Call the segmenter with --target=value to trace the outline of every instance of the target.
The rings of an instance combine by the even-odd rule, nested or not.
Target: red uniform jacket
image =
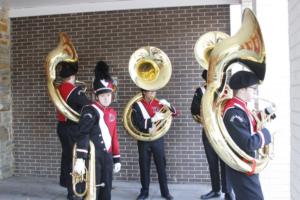
[[[156,111],[157,113],[163,106],[164,105],[160,104],[158,99],[153,99],[149,104],[145,99],[141,99],[143,100],[137,102],[133,104],[132,109],[133,110],[132,115],[132,120],[134,124],[135,127],[140,131],[145,133],[149,133],[149,128],[153,128],[152,127],[151,117],[153,117]],[[177,115],[176,110],[172,105],[170,109],[173,114],[173,115]]]
[[[69,82],[64,82],[60,85],[59,85],[58,89],[64,101],[75,111],[79,113],[81,112],[82,107],[90,103],[90,101],[86,96],[83,89],[79,86],[77,86]],[[61,122],[66,122],[67,120],[67,118],[57,110],[57,120]]]

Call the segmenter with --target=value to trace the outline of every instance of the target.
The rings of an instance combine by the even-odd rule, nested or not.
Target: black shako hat
[[[262,81],[264,80],[266,71],[266,66],[265,59],[262,63],[249,60],[241,59],[239,59],[238,62],[243,64],[250,69],[250,71],[254,72],[258,79]]]
[[[258,78],[254,73],[247,71],[240,71],[232,75],[231,80],[230,78],[229,84],[230,88],[234,90],[244,88],[246,88],[259,83],[259,79]]]
[[[94,93],[97,95],[105,93],[112,92],[113,90],[113,81],[109,73],[109,66],[103,61],[98,61],[95,67],[95,76],[93,84]]]
[[[227,63],[227,67],[228,66],[234,63],[238,63],[243,66],[248,68],[249,70],[255,74],[260,81],[263,81],[265,77],[266,70],[266,66],[265,57],[264,60],[260,62],[256,61],[255,61],[239,58],[236,59],[234,59]]]
[[[63,61],[58,64],[61,65],[61,69],[59,73],[59,76],[62,78],[66,78],[70,76],[75,75],[78,71],[78,62],[69,62]]]

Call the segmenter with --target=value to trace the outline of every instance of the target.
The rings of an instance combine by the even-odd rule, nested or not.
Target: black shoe
[[[235,198],[234,199],[233,193],[225,193],[224,198],[224,200],[234,200]]]
[[[83,200],[82,197],[78,197],[75,195],[71,195],[73,196],[69,195],[67,197],[68,200]]]
[[[136,200],[144,200],[148,198],[148,194],[140,193],[137,198]]]
[[[200,196],[200,199],[208,199],[218,197],[220,196],[220,192],[211,191],[208,193]]]
[[[172,195],[168,194],[169,195],[162,195],[164,196],[161,196],[167,200],[173,200],[174,199]]]

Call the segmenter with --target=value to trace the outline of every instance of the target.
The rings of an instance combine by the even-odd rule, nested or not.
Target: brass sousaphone
[[[68,106],[61,96],[57,88],[56,79],[56,68],[59,63],[63,61],[70,62],[77,62],[78,60],[78,56],[74,47],[67,34],[62,32],[59,36],[60,38],[59,44],[56,48],[49,52],[46,58],[45,64],[45,68],[47,77],[47,83],[48,91],[50,98],[54,104],[57,109],[66,117],[71,120],[75,122],[79,122],[79,113],[78,113]]]
[[[171,63],[167,55],[161,50],[155,47],[149,46],[145,46],[147,47],[142,47],[134,52],[131,56],[129,62],[129,71],[131,78],[138,87],[147,90],[157,90],[163,88],[169,81],[171,77],[172,70]],[[148,133],[144,133],[137,130],[134,126],[131,118],[132,108],[133,104],[138,101],[142,98],[142,94],[139,93],[129,100],[124,110],[123,117],[123,124],[129,135],[138,140],[143,141],[152,141],[157,139],[163,136],[169,129],[171,125],[172,119],[171,111],[165,107],[159,111],[164,113],[165,117],[162,121],[157,122],[155,131]]]
[[[250,9],[245,9],[243,16],[242,25],[239,31],[233,37],[224,38],[213,47],[209,47],[209,51],[203,49],[199,49],[196,54],[204,63],[206,62],[208,67],[208,73],[207,88],[202,100],[201,112],[203,119],[203,124],[209,141],[216,152],[225,163],[235,170],[247,173],[258,173],[265,168],[269,160],[269,150],[268,146],[265,146],[261,155],[257,158],[252,157],[247,154],[237,146],[230,136],[223,122],[222,113],[223,105],[225,100],[226,84],[227,77],[226,72],[230,69],[230,65],[235,62],[238,62],[240,59],[253,61],[261,63],[265,63],[265,48],[260,28],[255,16]],[[265,65],[261,65],[261,68],[250,68],[259,78],[262,82],[264,80],[265,72]],[[197,55],[202,53],[204,55]]]
[[[70,62],[78,62],[78,57],[76,51],[72,43],[67,34],[62,32],[59,36],[60,39],[57,47],[48,53],[45,63],[45,68],[47,77],[47,81],[48,91],[50,98],[54,104],[57,109],[67,118],[75,122],[79,121],[80,114],[78,113],[68,106],[61,96],[58,90],[56,80],[56,68],[59,63],[63,61]],[[96,200],[96,190],[95,153],[95,149],[94,144],[90,141],[89,160],[89,168],[83,176],[79,175],[72,171],[72,181],[74,193],[78,196],[82,197],[86,200]],[[76,185],[81,181],[85,181],[85,189],[82,193],[76,192]],[[74,168],[76,157],[76,144],[73,150],[73,168]],[[82,84],[82,82],[76,81],[78,83]]]
[[[194,48],[194,52],[196,59],[199,64],[203,69],[208,70],[209,60],[209,56],[215,45],[225,39],[229,38],[229,35],[225,33],[217,31],[211,31],[213,32],[209,32],[202,35],[197,41]],[[197,114],[199,115],[192,115],[193,119],[197,122],[201,124],[203,120],[201,114]]]

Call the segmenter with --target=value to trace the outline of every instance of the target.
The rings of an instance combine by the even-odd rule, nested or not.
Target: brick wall
[[[59,168],[61,147],[56,134],[56,125],[54,108],[47,94],[45,75],[43,63],[48,52],[57,45],[59,31],[64,31],[69,34],[78,52],[80,66],[78,79],[86,82],[90,85],[93,75],[93,71],[96,61],[103,59],[111,66],[112,75],[118,78],[118,100],[113,106],[117,109],[119,118],[119,136],[122,158],[122,169],[115,179],[122,180],[139,180],[138,156],[136,141],[125,132],[121,122],[121,118],[124,106],[139,90],[131,80],[128,71],[128,63],[130,55],[139,47],[148,45],[155,46],[163,50],[169,57],[173,65],[172,77],[168,85],[158,92],[158,97],[164,97],[174,104],[181,114],[175,119],[169,132],[165,137],[167,160],[167,169],[170,182],[208,182],[209,178],[206,160],[202,143],[199,125],[194,122],[190,114],[189,108],[195,87],[199,84],[201,70],[196,62],[193,50],[194,45],[199,36],[208,31],[217,30],[229,33],[229,5],[220,5],[216,6],[208,6],[121,11],[86,13],[18,18],[12,18],[12,84],[13,106],[13,124],[15,143],[16,175],[41,176],[58,176]],[[156,171],[153,165],[152,176],[156,181]]]
[[[300,13],[300,2],[296,0],[290,0],[288,5],[289,9],[289,30],[290,42],[289,40],[290,46],[290,59],[291,69],[290,73],[291,77],[291,122],[291,179],[291,199],[293,200],[300,199],[300,191],[299,187],[300,183],[299,167],[300,163],[300,151],[299,153],[300,138],[299,134],[300,130],[300,97],[299,93],[300,87],[300,53],[299,49],[300,41],[300,31],[299,26],[298,17]]]

